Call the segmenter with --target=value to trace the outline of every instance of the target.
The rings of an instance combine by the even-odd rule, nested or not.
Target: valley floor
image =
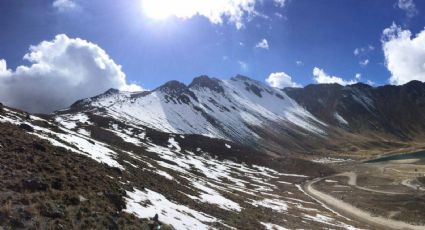
[[[423,180],[425,173],[425,166],[420,164],[410,164],[416,161],[399,161],[397,162],[365,163],[356,163],[339,165],[345,172],[322,178],[317,178],[306,183],[304,187],[309,194],[343,215],[373,225],[375,229],[425,229],[425,185]]]

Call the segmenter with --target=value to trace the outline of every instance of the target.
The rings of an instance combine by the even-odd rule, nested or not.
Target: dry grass
[[[12,202],[11,200],[7,200],[2,206],[1,208],[1,212],[3,215],[8,217],[12,215],[13,209]]]

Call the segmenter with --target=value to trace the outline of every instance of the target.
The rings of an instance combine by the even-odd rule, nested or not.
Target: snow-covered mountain
[[[401,86],[384,86],[375,88],[362,83],[346,86],[335,84],[312,85],[302,88],[287,88],[283,90],[273,88],[244,76],[237,76],[228,80],[222,80],[202,76],[196,78],[188,85],[175,81],[171,81],[151,91],[135,93],[123,92],[112,89],[98,96],[78,101],[69,108],[56,113],[57,119],[66,119],[66,116],[82,112],[89,112],[113,118],[133,124],[142,125],[164,132],[187,134],[196,134],[233,141],[273,154],[311,154],[335,152],[355,152],[367,150],[386,151],[399,147],[416,146],[423,141],[425,130],[425,110],[423,101],[425,101],[425,84],[417,81],[411,82]]]
[[[300,137],[307,135],[326,137],[326,125],[288,96],[281,90],[267,86],[262,83],[243,76],[238,76],[226,81],[202,76],[194,79],[188,86],[176,81],[171,81],[152,91],[137,93],[122,92],[112,89],[101,95],[76,102],[69,109],[58,112],[58,120],[65,114],[90,111],[103,116],[108,116],[134,124],[142,125],[165,132],[188,134],[195,134],[235,141],[251,145],[259,145],[264,149],[279,150],[283,149],[277,141],[273,142],[274,138],[285,135],[289,138]],[[290,146],[295,145],[293,140]]]
[[[309,229],[313,226],[317,229],[338,229],[371,228],[366,224],[342,217],[306,193],[303,187],[309,179],[334,174],[336,168],[349,164],[360,150],[367,155],[405,147],[420,148],[425,134],[425,83],[412,82],[402,86],[387,86],[375,88],[362,84],[348,86],[332,85],[314,85],[303,88],[279,90],[243,76],[222,80],[201,76],[187,86],[176,81],[169,82],[151,91],[132,93],[111,89],[100,95],[78,101],[68,108],[49,115],[34,115],[0,105],[0,205],[0,227],[43,228],[47,229],[56,227],[84,229],[108,228],[113,229],[151,229],[159,226],[163,229]]]

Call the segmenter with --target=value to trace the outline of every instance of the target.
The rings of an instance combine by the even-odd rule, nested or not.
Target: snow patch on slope
[[[340,124],[347,125],[349,124],[342,116],[337,113],[335,113],[334,116],[335,118]]]
[[[216,218],[189,208],[185,206],[177,204],[167,199],[162,195],[146,188],[144,192],[137,189],[134,189],[134,192],[130,191],[127,191],[126,203],[127,205],[125,212],[132,213],[141,218],[153,218],[157,213],[161,214],[161,221],[173,225],[177,229],[185,229],[190,230],[195,229],[206,230],[211,229],[208,224],[219,221]]]

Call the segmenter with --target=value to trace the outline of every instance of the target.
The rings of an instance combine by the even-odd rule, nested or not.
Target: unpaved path
[[[313,188],[313,184],[317,182],[322,180],[324,178],[318,178],[309,182],[305,185],[305,189],[309,194],[327,205],[328,205],[336,210],[347,214],[355,219],[374,225],[380,226],[384,229],[402,229],[421,230],[425,230],[425,226],[412,225],[405,222],[389,219],[381,217],[371,216],[371,214],[338,199],[330,195],[324,193]]]

